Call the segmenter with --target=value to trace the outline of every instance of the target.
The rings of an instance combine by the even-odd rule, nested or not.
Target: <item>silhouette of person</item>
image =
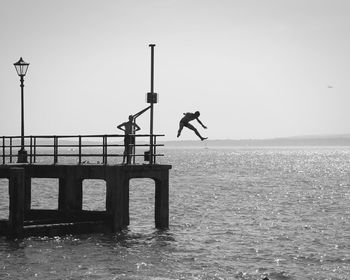
[[[184,117],[180,120],[178,133],[177,136],[178,138],[181,134],[181,132],[184,126],[194,131],[197,136],[203,141],[204,140],[208,138],[206,137],[202,137],[196,128],[192,125],[189,122],[196,119],[202,126],[204,129],[208,129],[207,128],[199,119],[200,113],[201,112],[197,111],[194,113],[183,113],[184,115]]]
[[[135,144],[135,136],[133,135],[136,131],[140,130],[140,128],[134,121],[134,117],[135,116],[131,115],[129,117],[129,121],[121,123],[121,124],[117,126],[118,129],[123,130],[125,134],[124,139],[124,145],[123,164],[125,163],[125,159],[127,159],[127,163],[131,163],[131,156],[133,148]]]

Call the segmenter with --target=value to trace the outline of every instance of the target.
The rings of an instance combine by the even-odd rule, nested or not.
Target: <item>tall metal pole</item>
[[[20,76],[21,88],[21,149],[23,152],[24,148],[24,79],[23,75]]]
[[[25,151],[24,126],[24,77],[30,64],[23,61],[22,57],[20,57],[19,61],[15,63],[14,64],[17,73],[20,77],[21,97],[21,144],[21,148],[18,152],[18,157],[17,162],[20,163],[27,163],[27,152]]]
[[[155,44],[151,44],[149,45],[151,48],[151,87],[150,91],[152,98],[151,102],[149,103],[151,104],[150,111],[150,164],[153,164],[154,162],[154,154],[153,156],[154,150],[154,146],[153,127],[153,108],[154,102],[153,98],[154,94],[154,50]]]
[[[24,137],[24,75],[20,75],[20,79],[21,85],[20,83],[21,89],[21,148],[18,153],[18,158],[17,162],[20,163],[26,163],[28,162],[27,157],[27,151],[25,150]]]

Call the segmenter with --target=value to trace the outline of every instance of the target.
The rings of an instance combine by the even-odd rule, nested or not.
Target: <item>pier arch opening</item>
[[[59,178],[31,178],[31,209],[49,209],[58,210],[59,185]]]
[[[129,180],[129,205],[130,227],[133,228],[140,228],[138,229],[147,228],[154,228],[154,224],[155,200],[155,182],[153,179],[145,178],[134,178]]]
[[[8,220],[9,218],[9,180],[5,178],[1,178],[0,181],[0,220]]]
[[[106,181],[101,179],[84,179],[82,183],[82,206],[83,210],[96,211],[106,211]]]

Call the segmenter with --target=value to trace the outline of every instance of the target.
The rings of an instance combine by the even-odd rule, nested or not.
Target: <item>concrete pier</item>
[[[53,235],[98,232],[117,232],[129,225],[129,180],[135,178],[149,178],[155,180],[155,227],[162,229],[168,228],[169,224],[169,175],[170,165],[147,164],[143,165],[49,165],[18,164],[14,165],[0,165],[0,178],[9,178],[9,219],[0,221],[0,235],[4,235],[12,238],[36,235]],[[31,178],[58,178],[59,182],[58,199],[58,210],[39,210],[31,209]],[[106,181],[106,211],[87,211],[82,209],[83,187],[82,183],[84,179],[101,179]]]

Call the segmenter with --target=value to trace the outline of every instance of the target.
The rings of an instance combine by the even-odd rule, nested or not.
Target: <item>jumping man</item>
[[[180,120],[178,133],[177,136],[178,138],[181,134],[181,132],[184,126],[194,131],[197,136],[203,141],[204,140],[208,138],[206,137],[202,137],[195,127],[189,123],[191,121],[196,119],[202,126],[204,129],[208,129],[207,128],[199,119],[200,113],[201,112],[197,111],[194,113],[183,113],[184,115],[184,117]]]

